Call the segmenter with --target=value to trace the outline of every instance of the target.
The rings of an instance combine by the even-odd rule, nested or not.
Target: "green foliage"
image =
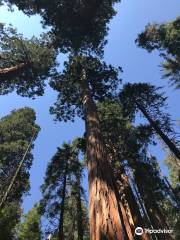
[[[19,64],[25,64],[24,68],[8,76],[4,77],[0,76],[1,80],[0,89],[0,94],[6,94],[15,90],[16,90],[19,95],[25,96],[32,97],[36,95],[42,95],[45,84],[45,80],[51,77],[55,72],[56,62],[56,52],[51,44],[50,35],[46,34],[42,34],[39,38],[33,37],[30,39],[25,38],[14,29],[11,25],[6,28],[4,24],[0,24],[0,69],[10,68]]]
[[[166,157],[165,162],[169,169],[169,176],[173,187],[177,187],[175,186],[179,185],[180,181],[180,167],[177,159],[171,154],[170,154]]]
[[[18,165],[20,162],[34,133],[36,138],[38,133],[40,129],[35,123],[36,118],[35,113],[31,108],[24,108],[12,112],[9,116],[3,117],[0,121],[0,134],[1,132],[0,141],[0,199],[1,199],[6,190],[9,185],[12,178],[13,177]],[[14,184],[8,197],[6,203],[15,201],[16,200],[21,200],[22,195],[29,190],[29,171],[32,164],[33,157],[30,151],[26,156],[25,160],[21,169]],[[33,143],[30,149],[33,149]]]
[[[165,199],[167,195],[170,195],[169,190],[164,181],[161,175],[161,173],[159,165],[156,158],[152,156],[148,157],[146,153],[142,152],[139,159],[136,159],[136,163],[133,165],[133,169],[135,174],[135,179],[139,179],[136,181],[138,182],[138,186],[141,190],[141,194],[144,196],[150,194],[153,200],[154,199],[157,203],[158,205],[159,201]],[[139,183],[141,182],[143,178],[143,182]]]
[[[0,238],[4,240],[14,240],[15,232],[15,228],[19,221],[21,214],[21,212],[20,207],[18,202],[14,202],[12,203],[11,203],[7,206],[1,210],[0,211]]]
[[[122,81],[118,77],[118,75],[120,68],[118,70],[110,65],[106,65],[106,63],[102,62],[98,59],[91,56],[86,57],[80,56],[74,57],[70,55],[69,62],[65,62],[64,67],[62,74],[60,74],[50,82],[51,87],[59,93],[57,101],[55,104],[55,106],[50,109],[50,113],[55,114],[57,120],[62,120],[66,121],[69,120],[73,120],[76,115],[83,118],[83,112],[82,108],[83,100],[83,85],[87,82],[91,91],[92,96],[95,101],[102,101],[107,98],[112,98],[116,93],[116,89],[118,88],[118,84]],[[84,81],[84,75],[86,79]]]
[[[161,87],[157,87],[150,84],[144,83],[139,83],[131,84],[129,83],[124,85],[123,89],[120,93],[119,95],[119,99],[123,107],[124,111],[124,115],[126,116],[130,115],[135,117],[135,113],[140,111],[139,106],[138,108],[137,103],[144,109],[145,109],[148,114],[154,122],[156,122],[163,132],[169,136],[175,143],[176,141],[176,134],[173,128],[173,124],[172,123],[170,114],[168,114],[166,110],[167,106],[167,97],[164,96],[164,92],[160,91],[162,89]]]
[[[71,196],[68,200],[68,208],[66,212],[65,211],[64,226],[65,239],[71,239],[78,240],[78,228],[77,230],[78,213],[79,209],[75,209],[76,206],[75,205],[77,200],[75,195],[73,194],[71,194]],[[89,240],[89,226],[88,211],[88,207],[87,207],[85,202],[83,201],[81,202],[82,206],[82,210],[81,214],[82,220],[83,238],[83,240]]]
[[[177,206],[175,206],[174,198],[171,191],[161,175],[160,168],[156,158],[151,156],[147,156],[147,151],[149,144],[153,143],[152,140],[152,136],[153,132],[150,126],[146,125],[133,126],[132,121],[133,119],[131,114],[129,115],[126,110],[126,116],[130,117],[124,117],[124,106],[120,105],[118,101],[107,101],[97,105],[98,109],[103,137],[106,145],[108,154],[111,161],[111,165],[113,169],[116,182],[119,184],[121,194],[123,194],[123,184],[121,187],[121,174],[126,174],[129,180],[133,181],[133,184],[137,184],[139,189],[141,193],[141,197],[148,196],[162,209],[160,203],[164,204],[165,201],[173,212],[177,211]],[[174,230],[173,224],[176,224],[178,230],[178,221],[170,218],[170,215],[168,215],[167,219]],[[133,174],[134,178],[132,178],[132,174],[130,174],[130,170]]]
[[[38,211],[38,207],[35,207],[29,211],[24,217],[22,223],[19,224],[17,236],[18,236],[18,240],[41,240],[41,225],[40,216]]]
[[[167,217],[168,223],[170,227],[170,229],[173,229],[173,234],[175,238],[175,240],[178,240],[180,237],[180,220],[179,209],[176,208],[172,206],[172,205],[168,200],[164,200],[164,201],[159,202],[160,206],[164,213]]]
[[[169,78],[171,86],[175,84],[176,88],[180,88],[180,17],[178,17],[173,21],[168,23],[162,24],[151,24],[147,25],[144,31],[145,32],[140,33],[137,40],[136,41],[138,45],[139,46],[146,49],[146,50],[150,52],[156,49],[160,50],[160,56],[162,56],[165,60],[162,65],[163,71],[164,69],[163,77],[168,78]]]
[[[119,0],[103,0],[89,1],[85,0],[81,1],[76,0],[72,1],[58,0],[50,1],[52,0],[41,0],[43,1],[35,0],[6,0],[4,1],[10,4],[16,4],[20,10],[22,10],[29,15],[37,13],[41,15],[43,20],[43,26],[52,26],[51,31],[54,36],[54,43],[61,51],[65,52],[69,51],[73,52],[80,51],[86,51],[93,50],[97,51],[101,50],[106,42],[104,39],[107,34],[108,30],[107,25],[116,12],[113,8],[114,3],[119,2]]]
[[[151,142],[152,132],[151,128],[147,125],[142,125],[135,127],[132,124],[132,120],[128,117],[124,117],[124,109],[122,105],[117,101],[106,101],[102,103],[98,103],[98,111],[100,120],[101,128],[108,152],[114,157],[117,161],[122,162],[125,160],[130,160],[138,158],[138,153],[141,148]]]
[[[77,209],[78,203],[78,199],[83,209],[85,209],[84,198],[84,191],[82,187],[83,167],[81,163],[78,159],[79,151],[80,153],[79,146],[81,146],[81,142],[77,138],[72,145],[65,144],[60,148],[54,156],[48,166],[44,183],[42,187],[43,198],[40,203],[40,211],[41,213],[47,221],[46,233],[53,233],[54,238],[58,234],[59,220],[60,222],[62,200],[64,196],[65,197],[64,206],[63,226],[64,236],[65,239],[72,235],[76,239],[78,232],[77,228],[78,214],[79,209]],[[87,219],[87,213],[83,210],[82,213],[82,226],[84,230],[84,236],[88,236]],[[63,196],[64,181],[64,177],[66,177],[65,195]]]

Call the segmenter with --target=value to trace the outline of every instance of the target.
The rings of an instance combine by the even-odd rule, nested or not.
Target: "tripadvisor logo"
[[[143,233],[143,228],[139,227],[138,226],[135,230],[135,234],[138,235],[142,235]]]
[[[161,233],[166,234],[172,234],[173,232],[173,230],[161,229],[146,229],[145,227],[144,231],[142,227],[137,227],[135,230],[135,234],[140,236],[141,235],[145,232],[145,233],[154,234],[163,234]]]

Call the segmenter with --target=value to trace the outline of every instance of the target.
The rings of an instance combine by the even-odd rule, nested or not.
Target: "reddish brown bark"
[[[133,240],[134,238],[133,236],[134,234],[132,230],[132,227],[129,220],[130,220],[127,215],[126,209],[125,208],[121,201],[119,201],[120,208],[122,213],[123,222],[125,226],[128,238],[128,240]]]
[[[110,168],[104,142],[103,143],[102,136],[100,130],[99,121],[97,113],[96,107],[93,101],[87,84],[83,83],[83,100],[84,112],[86,127],[87,151],[88,166],[89,186],[89,203],[90,225],[90,240],[121,240],[128,239],[126,231],[122,226],[121,221],[120,210],[118,207],[118,202],[114,187],[111,168]],[[123,234],[125,237],[124,239]]]

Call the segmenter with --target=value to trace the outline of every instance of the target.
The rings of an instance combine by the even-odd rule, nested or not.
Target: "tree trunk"
[[[66,190],[67,174],[67,162],[66,165],[63,178],[63,184],[62,195],[62,199],[60,209],[60,216],[58,230],[58,238],[59,240],[63,240],[64,238],[63,224],[64,222],[64,210],[65,206]]]
[[[152,119],[144,108],[136,101],[135,102],[136,104],[139,109],[143,114],[149,122],[156,132],[162,139],[169,148],[174,155],[180,160],[180,151],[175,145],[167,136],[167,135],[164,134],[156,122]]]
[[[119,199],[119,203],[122,214],[122,217],[125,228],[127,233],[128,239],[128,240],[132,240],[134,239],[133,234],[134,236],[134,233],[132,229],[132,226],[130,224],[129,218],[128,218],[126,209],[124,205],[122,204],[121,199]]]
[[[92,99],[88,84],[84,79],[82,83],[83,91],[83,103],[85,120],[86,128],[87,152],[88,166],[89,188],[89,198],[90,230],[90,240],[119,240],[128,239],[127,234],[122,224],[122,219],[120,215],[120,210],[118,204],[118,200],[116,195],[114,186],[113,182],[112,173],[108,160],[107,154],[100,130],[99,121],[97,111],[95,104]]]
[[[83,216],[82,218],[83,214],[82,208],[81,197],[81,192],[80,188],[81,189],[80,179],[80,175],[78,172],[77,177],[77,192],[78,190],[77,195],[77,224],[78,236],[78,240],[83,240]]]
[[[148,214],[148,216],[153,227],[153,229],[157,230],[158,229],[164,229],[168,230],[170,229],[165,219],[165,218],[159,208],[155,201],[153,194],[146,189],[144,193],[144,191],[141,186],[142,182],[141,179],[138,178],[138,176],[136,176],[136,179],[139,191],[144,202],[145,207]],[[162,240],[167,240],[165,239],[173,240],[173,237],[169,234],[157,233],[159,234],[154,234],[152,235],[156,235],[157,239]],[[151,226],[150,227],[151,229]]]
[[[147,226],[146,225],[143,221],[139,208],[139,207],[136,201],[135,197],[133,193],[127,176],[125,178],[123,173],[121,176],[121,181],[123,185],[124,189],[123,188],[124,201],[124,205],[126,209],[127,214],[129,218],[129,221],[131,226],[132,232],[135,233],[135,229],[138,227],[142,227],[143,229]],[[150,238],[147,233],[144,232],[143,235],[139,236],[136,236],[133,234],[135,239],[144,240],[149,240]]]
[[[25,70],[26,70],[29,64],[22,63],[15,66],[7,68],[1,69],[0,70],[0,81],[7,80],[9,80],[13,78],[18,77],[19,73],[20,74]]]
[[[149,216],[154,229],[164,229],[168,230],[170,229],[165,220],[164,217],[161,212],[159,208],[152,198],[153,197],[147,196],[149,197],[144,198],[145,206],[147,210]],[[155,236],[160,240],[164,240],[169,239],[167,240],[172,240],[174,239],[170,234],[166,233],[167,234],[159,233]]]

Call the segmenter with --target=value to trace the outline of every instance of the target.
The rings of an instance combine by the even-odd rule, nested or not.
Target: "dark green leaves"
[[[43,194],[43,198],[40,203],[40,208],[41,214],[45,216],[49,223],[49,228],[46,228],[47,232],[56,233],[57,231],[61,213],[61,204],[63,204],[65,218],[68,217],[68,224],[64,219],[64,224],[67,228],[65,234],[71,233],[70,230],[71,225],[77,220],[74,218],[69,219],[69,215],[73,212],[73,216],[78,209],[75,204],[77,192],[83,197],[83,190],[81,184],[83,167],[81,162],[79,161],[78,156],[80,152],[79,146],[81,146],[81,142],[79,138],[71,145],[67,144],[63,144],[62,148],[58,148],[56,153],[51,160],[48,165],[47,169],[44,183],[41,188]],[[74,231],[74,229],[71,230]]]
[[[121,81],[118,77],[118,74],[121,69],[117,69],[103,62],[98,59],[91,56],[86,57],[80,56],[75,57],[70,57],[69,62],[65,62],[64,67],[62,74],[57,75],[57,77],[50,82],[51,87],[59,93],[57,101],[54,107],[51,108],[51,113],[55,114],[57,120],[63,120],[65,121],[74,119],[75,115],[78,115],[79,117],[83,117],[82,108],[82,103],[83,87],[84,81],[87,81],[94,101],[102,101],[107,98],[110,99],[116,95],[116,91]],[[82,80],[83,72],[85,72],[86,80]]]
[[[33,110],[29,108],[25,108],[13,112],[9,115],[1,119],[0,124],[0,198],[1,198],[9,185],[12,178],[21,160],[34,133],[36,137],[39,131],[39,126],[35,124],[35,118],[36,120],[35,114]],[[32,164],[33,157],[31,153],[28,153],[26,157],[23,165],[14,184],[6,202],[6,203],[11,202],[16,200],[20,201],[23,194],[29,190],[29,170]],[[32,144],[31,149],[34,148]]]
[[[125,116],[132,115],[140,109],[137,106],[136,102],[145,109],[154,121],[157,122],[163,131],[164,132],[171,135],[171,136],[175,134],[173,128],[172,129],[172,124],[170,116],[166,111],[167,105],[167,97],[165,97],[164,92],[160,91],[163,88],[159,87],[156,87],[150,84],[145,83],[141,83],[131,84],[127,83],[129,84],[124,85],[124,87],[122,91],[121,91],[119,95],[120,101],[122,104],[124,108],[124,112]]]
[[[113,8],[114,3],[119,2],[119,0],[81,0],[83,1],[75,0],[71,1],[61,0],[40,0],[28,0],[24,1],[20,0],[7,0],[5,1],[11,4],[16,4],[18,8],[28,14],[32,14],[39,13],[42,17],[42,22],[44,26],[50,26],[52,32],[54,36],[54,44],[64,52],[91,51],[91,50],[97,53],[102,52],[104,44],[106,43],[105,37],[106,37],[108,30],[107,25],[116,12]]]
[[[180,17],[177,17],[174,21],[164,24],[157,24],[147,25],[145,29],[142,33],[138,35],[138,40],[137,38],[136,42],[140,47],[144,48],[148,51],[150,52],[156,49],[159,50],[160,54],[164,59],[165,60],[162,64],[163,72],[163,78],[169,78],[170,82],[170,84],[175,86],[176,88],[180,88]]]
[[[22,37],[22,35],[18,34],[15,29],[11,26],[7,28],[2,24],[0,24],[0,70],[7,69],[7,70],[7,74],[0,74],[0,94],[6,94],[11,91],[16,90],[19,95],[25,96],[32,97],[36,95],[42,95],[44,91],[45,81],[54,74],[56,65],[56,53],[51,44],[50,36],[47,34],[42,34],[39,39],[35,37],[31,38],[30,40]],[[17,67],[17,71],[12,72],[9,70],[13,67]],[[20,64],[24,64],[24,68],[19,68]]]
[[[18,229],[18,234],[17,232],[18,238],[20,240],[25,240],[30,239],[37,240],[41,240],[41,222],[40,215],[38,212],[38,208],[37,206],[33,208],[23,217],[23,221],[19,224]]]

